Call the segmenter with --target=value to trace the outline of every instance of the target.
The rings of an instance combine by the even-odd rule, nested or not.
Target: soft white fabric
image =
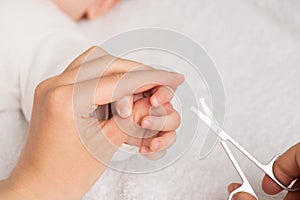
[[[173,29],[187,34],[206,48],[217,64],[224,83],[226,98],[226,119],[224,128],[261,161],[267,161],[274,155],[283,151],[290,146],[300,140],[299,112],[300,106],[299,75],[300,47],[299,43],[300,25],[300,8],[299,1],[261,0],[240,1],[236,0],[221,1],[199,0],[166,0],[156,1],[126,0],[109,13],[102,17],[91,22],[82,22],[81,27],[88,37],[96,42],[103,41],[112,35],[139,27],[159,27]],[[198,137],[186,154],[173,165],[154,174],[134,175],[123,174],[108,169],[86,196],[84,200],[113,199],[201,199],[226,199],[226,185],[232,181],[241,181],[221,148],[217,146],[210,156],[203,160],[197,160],[197,156],[201,142],[203,138]],[[22,146],[27,125],[21,122],[22,116],[16,111],[0,112],[0,178],[6,177],[16,162],[18,153]],[[272,197],[263,194],[260,188],[260,180],[263,174],[243,156],[238,155],[239,160],[248,177],[261,199],[282,199],[283,194]],[[12,98],[7,100],[13,106],[21,100]],[[1,50],[1,55],[8,54],[7,50]],[[11,76],[3,76],[12,80],[18,79]],[[6,96],[1,95],[2,99],[6,102]],[[7,19],[0,20],[10,24]],[[14,85],[5,85],[6,89]],[[3,56],[5,60],[11,56]],[[18,58],[15,62],[22,62]]]
[[[0,39],[0,59],[0,94],[3,97],[0,104],[0,111],[21,108],[27,120],[29,120],[32,106],[34,90],[38,83],[63,71],[70,62],[79,54],[89,47],[90,43],[80,32],[77,25],[62,13],[54,4],[49,1],[31,0],[22,1],[14,0],[2,0],[0,6],[1,17],[0,22],[1,26],[0,31],[1,38]]]

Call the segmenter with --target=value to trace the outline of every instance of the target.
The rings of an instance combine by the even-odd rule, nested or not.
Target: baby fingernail
[[[142,147],[141,146],[140,153],[145,154],[149,152],[145,149],[147,148]]]
[[[147,128],[151,126],[151,120],[150,119],[146,119],[142,121],[142,126],[143,128]]]
[[[130,112],[128,108],[121,108],[119,111],[119,115],[124,118],[129,117],[130,116]]]
[[[158,99],[154,97],[152,100],[152,105],[154,106],[158,106],[159,104],[159,103]]]
[[[160,149],[161,147],[161,146],[160,142],[155,142],[152,146],[153,149],[156,150]]]

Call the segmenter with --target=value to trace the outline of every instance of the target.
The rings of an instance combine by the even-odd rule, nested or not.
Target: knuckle
[[[91,47],[87,50],[86,51],[84,54],[88,54],[87,55],[92,57],[96,59],[97,58],[102,58],[106,56],[109,56],[109,54],[104,50],[98,46],[95,45]]]
[[[34,97],[37,98],[39,98],[43,96],[43,94],[45,94],[47,92],[49,84],[49,80],[45,80],[41,82],[36,86],[34,93]]]
[[[45,103],[44,101],[47,110],[59,111],[60,113],[61,109],[65,109],[69,107],[67,106],[73,105],[71,104],[71,100],[72,90],[67,86],[61,86],[50,89],[45,95]]]
[[[56,77],[49,78],[40,82],[36,87],[34,92],[34,96],[35,98],[39,98],[44,97],[47,92],[54,86],[56,82],[59,77],[60,76],[56,76]]]
[[[95,50],[99,48],[98,46],[94,45],[90,47],[89,50]]]
[[[91,47],[87,50],[89,52],[102,51],[104,50],[102,49],[98,46],[95,45]]]
[[[117,82],[121,80],[124,75],[124,73],[115,73],[111,75],[113,76],[112,77],[113,81],[116,81]]]

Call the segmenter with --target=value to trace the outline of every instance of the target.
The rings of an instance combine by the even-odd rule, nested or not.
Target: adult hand
[[[76,82],[88,80],[97,75],[99,76],[106,76],[109,74],[119,77],[116,85],[114,95],[118,95],[112,98],[118,99],[113,103],[114,110],[115,110],[121,118],[127,118],[131,115],[132,111],[133,103],[144,97],[149,97],[150,99],[151,106],[156,108],[156,112],[166,105],[168,107],[173,106],[169,103],[174,95],[174,93],[181,82],[171,83],[167,85],[163,85],[157,82],[155,75],[152,78],[149,74],[140,79],[132,78],[128,78],[131,82],[131,87],[135,88],[135,87],[139,86],[138,81],[142,81],[144,84],[150,81],[156,83],[149,89],[145,88],[140,91],[136,90],[134,93],[124,93],[129,87],[128,83],[124,83],[123,79],[132,72],[134,73],[138,71],[153,71],[153,68],[133,61],[116,58],[108,54],[99,48],[95,47],[82,54],[68,67],[66,71],[76,72],[80,71],[76,78]],[[132,131],[135,132],[143,132],[145,128],[154,130],[150,134],[140,133],[138,137],[137,135],[132,139],[128,140],[126,143],[139,147],[142,154],[145,157],[152,160],[158,159],[164,156],[166,149],[176,138],[175,128],[173,131],[170,127],[165,127],[161,130],[155,129],[160,124],[166,122],[173,123],[173,127],[180,123],[180,118],[177,112],[172,107],[172,111],[167,113],[160,113],[159,116],[144,116],[144,118],[139,125],[143,127],[143,129]],[[98,107],[101,113],[98,115],[102,119],[107,119],[108,115],[108,104],[103,105]],[[97,84],[94,80],[88,87],[93,90]],[[123,121],[122,126],[126,126],[126,124],[135,124],[132,122],[127,122],[131,119],[126,119],[127,123]],[[93,96],[87,94],[86,96],[93,100]],[[79,100],[80,105],[77,107],[82,107],[82,100]],[[84,83],[85,88],[81,88],[81,90],[87,89]],[[179,79],[182,79],[181,75],[179,75]],[[122,121],[116,116],[118,121]],[[100,87],[106,87],[105,84]],[[112,87],[107,90],[111,91]],[[75,88],[82,87],[83,86],[78,86]],[[167,111],[171,109],[163,109]]]
[[[27,140],[19,161],[8,179],[0,183],[0,198],[5,199],[30,199],[57,200],[80,199],[89,189],[101,175],[105,169],[106,165],[120,145],[126,142],[130,142],[140,134],[141,127],[136,127],[130,135],[120,127],[115,116],[107,120],[99,121],[90,115],[99,105],[106,105],[123,97],[141,93],[163,85],[174,89],[183,82],[183,76],[178,74],[160,70],[156,70],[143,66],[139,63],[121,59],[116,59],[109,55],[97,57],[95,53],[99,48],[93,47],[73,62],[62,74],[44,81],[36,88],[32,114],[29,127]],[[161,128],[164,133],[168,133],[179,125],[169,122],[176,114],[168,104],[164,106],[166,117],[162,126],[154,127],[155,123],[146,128],[151,129]],[[131,116],[131,121],[140,121],[142,126],[144,117],[148,117],[151,113],[143,111],[134,120]],[[136,101],[137,106],[146,104],[150,110],[151,104],[151,98]],[[160,134],[154,136],[164,141],[170,134]]]
[[[275,175],[279,181],[285,185],[289,185],[293,181],[297,179],[299,180],[295,182],[293,187],[299,187],[300,183],[299,178],[300,178],[300,142],[289,149],[278,158],[275,163],[273,169]],[[278,193],[282,191],[282,188],[279,186],[266,175],[265,175],[262,182],[262,187],[264,191],[268,194],[273,195]],[[300,199],[300,191],[296,192],[288,192],[284,200],[296,200]],[[234,196],[234,200],[254,200],[255,198],[248,194],[240,193]],[[228,191],[231,192],[241,185],[237,183],[233,183],[228,186]]]

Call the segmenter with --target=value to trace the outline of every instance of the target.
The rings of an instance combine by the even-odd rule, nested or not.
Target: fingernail
[[[130,116],[130,112],[128,108],[121,108],[119,112],[119,114],[122,118],[126,118]]]
[[[147,128],[151,126],[151,120],[150,119],[146,119],[142,121],[142,126],[143,128]]]
[[[140,152],[140,153],[145,154],[147,154],[149,152],[145,149],[147,148],[141,147]]]
[[[154,97],[153,96],[151,103],[152,101],[152,105],[156,107],[157,106],[159,106],[159,103],[158,98]]]
[[[161,146],[160,142],[155,142],[152,146],[153,149],[156,150],[160,149],[161,147]]]

